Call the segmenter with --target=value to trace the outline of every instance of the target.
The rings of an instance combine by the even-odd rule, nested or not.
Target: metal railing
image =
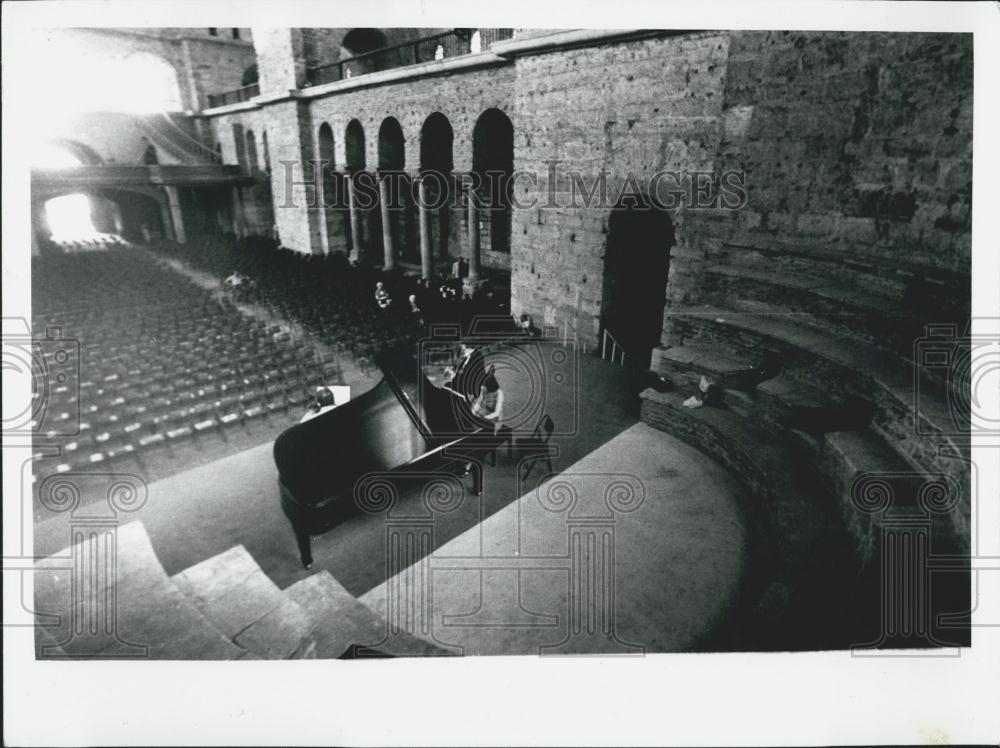
[[[210,108],[245,102],[260,94],[259,82],[235,90],[218,94],[212,94],[208,95],[208,103]]]
[[[306,76],[310,86],[334,82],[370,73],[465,55],[475,51],[485,51],[492,43],[513,37],[513,29],[458,29],[452,31],[425,37],[400,44],[357,55],[335,62],[308,68]]]
[[[624,366],[626,353],[625,351],[610,332],[604,328],[601,345],[601,358],[616,363],[617,358],[620,365]]]

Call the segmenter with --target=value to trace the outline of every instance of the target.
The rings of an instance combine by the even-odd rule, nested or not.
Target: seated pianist
[[[504,395],[495,376],[491,371],[488,375],[486,381],[481,385],[480,393],[472,405],[471,409],[473,416],[482,419],[492,426],[494,432],[499,429],[503,416]]]

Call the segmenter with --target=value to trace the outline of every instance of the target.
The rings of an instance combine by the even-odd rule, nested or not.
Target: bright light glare
[[[32,155],[32,167],[47,169],[60,169],[77,167],[81,165],[80,159],[66,149],[50,143],[43,143],[34,147]]]
[[[44,45],[44,58],[40,58],[41,79],[47,81],[48,90],[40,106],[54,112],[68,113],[101,111],[135,113],[175,112],[183,110],[177,72],[174,67],[164,59],[151,53],[139,52],[126,57],[106,56],[97,49],[69,41]]]
[[[45,208],[48,225],[52,232],[52,239],[57,242],[68,241],[75,241],[95,238],[98,233],[92,222],[90,199],[86,195],[78,194],[70,194],[51,199],[45,203]]]

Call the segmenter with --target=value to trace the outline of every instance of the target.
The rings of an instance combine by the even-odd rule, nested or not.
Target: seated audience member
[[[684,407],[695,408],[706,406],[717,407],[721,405],[723,400],[723,389],[715,382],[703,375],[700,379],[698,393],[688,398],[682,403]]]
[[[330,410],[335,407],[335,400],[333,392],[328,387],[324,387],[318,389],[314,400],[305,414],[301,417],[300,424],[313,418]]]
[[[538,337],[541,335],[541,331],[534,325],[533,318],[527,314],[521,314],[519,325],[523,334],[533,337]]]
[[[237,271],[235,271],[224,280],[224,284],[231,290],[235,290],[239,288],[243,285],[244,279],[242,275]]]
[[[450,302],[455,300],[457,296],[455,288],[450,284],[444,281],[439,287],[439,292],[442,302]]]
[[[388,291],[385,290],[384,285],[382,281],[377,281],[374,296],[377,304],[380,309],[388,309],[391,305],[392,301]]]

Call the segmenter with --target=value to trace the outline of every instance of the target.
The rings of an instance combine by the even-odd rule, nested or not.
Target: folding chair
[[[545,414],[530,437],[516,439],[515,444],[520,459],[519,470],[519,480],[524,481],[533,469],[535,464],[541,460],[545,461],[548,473],[552,472],[551,457],[554,449],[548,444],[554,429],[554,423],[550,416]]]

